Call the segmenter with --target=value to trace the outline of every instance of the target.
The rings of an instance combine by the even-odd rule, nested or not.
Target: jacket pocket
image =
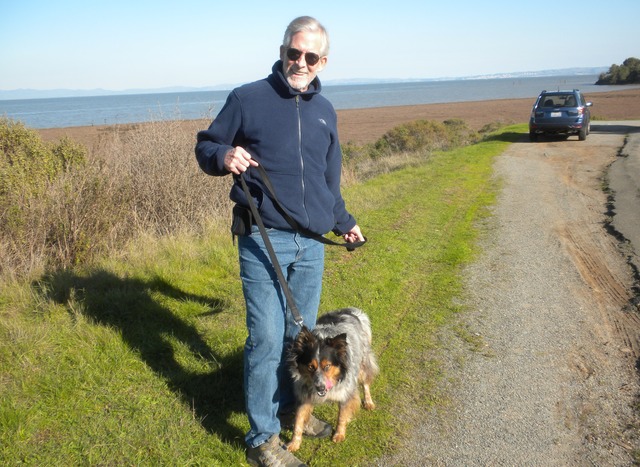
[[[251,231],[251,227],[253,223],[253,218],[251,210],[248,208],[237,204],[232,208],[232,213],[231,234],[238,236],[243,236],[250,235]]]

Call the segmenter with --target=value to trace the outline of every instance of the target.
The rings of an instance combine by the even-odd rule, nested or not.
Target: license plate
[[[550,117],[560,117],[562,116],[562,112],[551,112],[550,115]]]

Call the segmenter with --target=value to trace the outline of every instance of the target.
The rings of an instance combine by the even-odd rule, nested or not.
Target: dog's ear
[[[305,348],[308,347],[313,346],[316,341],[316,338],[306,326],[303,326],[301,330],[297,336],[293,344],[293,350],[299,353]]]
[[[337,359],[342,371],[343,376],[345,374],[348,367],[348,351],[347,334],[343,333],[331,338],[326,338],[325,343],[334,349]]]
[[[341,334],[337,335],[332,338],[326,338],[325,342],[330,346],[337,349],[340,348],[345,348],[346,350],[347,344],[347,336],[346,332]]]

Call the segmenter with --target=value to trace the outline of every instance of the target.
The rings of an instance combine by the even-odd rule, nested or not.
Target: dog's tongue
[[[329,379],[325,378],[325,383],[326,389],[327,391],[331,390],[333,386],[333,382]]]

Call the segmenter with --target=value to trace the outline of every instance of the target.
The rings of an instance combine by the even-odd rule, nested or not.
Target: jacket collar
[[[275,62],[272,68],[272,73],[279,88],[287,93],[292,97],[298,95],[307,96],[311,97],[311,95],[318,94],[321,92],[322,85],[318,77],[316,76],[306,91],[302,92],[291,87],[283,73],[283,62],[279,60]]]

